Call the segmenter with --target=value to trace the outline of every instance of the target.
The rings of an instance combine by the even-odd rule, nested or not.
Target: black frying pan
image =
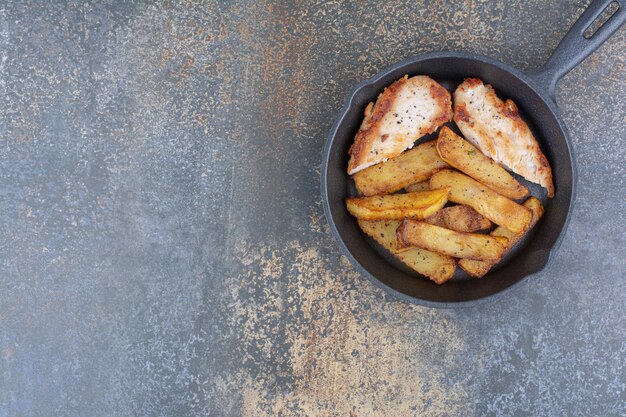
[[[321,172],[321,190],[324,209],[330,228],[342,251],[359,271],[377,285],[404,300],[428,306],[447,307],[471,304],[492,296],[512,287],[522,279],[543,270],[558,247],[567,225],[575,194],[576,169],[565,125],[561,119],[554,97],[557,81],[596,49],[626,21],[626,11],[623,7],[623,1],[599,0],[589,6],[570,30],[546,64],[539,69],[525,73],[493,59],[472,54],[445,52],[432,53],[411,58],[386,69],[370,79],[356,85],[345,101],[345,105],[333,126],[324,148]],[[407,268],[377,245],[360,230],[355,219],[347,212],[344,201],[345,197],[357,195],[354,185],[347,173],[348,150],[363,118],[363,110],[384,88],[405,74],[430,76],[452,92],[465,77],[477,77],[493,86],[501,98],[511,98],[518,105],[521,114],[534,132],[551,164],[556,188],[556,197],[547,200],[545,192],[541,187],[524,182],[545,206],[545,213],[539,224],[483,279],[471,279],[460,270],[451,281],[439,286]],[[616,4],[620,7],[589,39],[582,35],[608,6]],[[429,135],[419,141],[433,139],[436,135]]]

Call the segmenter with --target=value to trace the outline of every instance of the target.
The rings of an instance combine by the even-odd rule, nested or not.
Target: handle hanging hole
[[[588,39],[592,38],[597,31],[620,9],[620,4],[616,1],[611,2],[585,30],[583,33],[584,38]]]

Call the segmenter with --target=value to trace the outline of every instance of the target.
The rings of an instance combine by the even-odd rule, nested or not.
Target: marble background
[[[498,301],[468,309],[438,310],[409,305],[391,298],[353,270],[331,237],[319,201],[320,152],[331,124],[351,86],[395,62],[426,51],[455,50],[484,54],[525,70],[543,64],[588,1],[433,1],[150,2],[86,1],[2,1],[0,15],[0,416],[350,416],[621,416],[626,408],[625,202],[626,30],[622,29],[560,82],[557,96],[579,164],[578,196],[570,226],[551,267]]]

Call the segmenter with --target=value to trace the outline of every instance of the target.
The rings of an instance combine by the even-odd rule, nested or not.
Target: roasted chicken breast
[[[520,175],[529,181],[539,184],[548,190],[548,197],[553,197],[555,192],[552,175],[552,171],[548,161],[526,123],[520,117],[515,103],[510,100],[502,101],[496,94],[492,87],[475,78],[468,78],[454,91],[454,120],[465,137],[469,141],[485,154],[508,169]]]
[[[356,135],[354,143],[350,149],[350,158],[348,164],[348,173],[351,175],[366,168],[397,156],[407,149],[412,147],[415,141],[425,135],[436,131],[439,126],[451,120],[452,116],[451,97],[448,91],[428,76],[416,76],[409,78],[405,76],[386,88],[378,97],[376,103],[370,103],[365,110],[365,117]]]

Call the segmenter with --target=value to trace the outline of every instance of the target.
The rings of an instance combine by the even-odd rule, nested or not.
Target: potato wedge
[[[450,167],[440,158],[436,149],[436,145],[435,141],[429,141],[416,146],[412,149],[407,151],[396,157],[358,172],[353,177],[357,189],[361,195],[367,196],[392,193],[414,183],[426,180],[435,172],[443,168]]]
[[[400,220],[407,218],[422,219],[431,215],[441,208],[446,204],[449,188],[442,189],[402,194],[351,198],[346,199],[347,210],[354,216],[361,219],[370,220]]]
[[[417,272],[429,278],[438,284],[442,284],[452,277],[456,268],[456,262],[454,258],[444,255],[417,248],[413,248],[400,253],[394,253],[396,248],[396,231],[402,221],[397,220],[366,220],[358,219],[358,224],[364,232],[375,240],[386,249],[392,252],[402,262]]]
[[[458,263],[468,274],[476,278],[480,278],[487,274],[489,271],[500,259],[496,260],[483,261],[463,259]],[[535,226],[536,224],[543,215],[544,209],[540,201],[534,197],[530,197],[523,205],[531,210],[533,214],[528,230]],[[506,237],[508,240],[505,251],[503,255],[524,236],[526,232],[516,234],[503,227],[499,227],[490,233],[491,236],[499,236]]]
[[[519,199],[528,195],[529,190],[520,183],[502,167],[490,158],[486,156],[478,149],[473,145],[459,136],[446,126],[441,128],[437,142],[437,149],[442,159],[449,164],[500,194],[511,199]]]
[[[492,227],[492,223],[469,206],[461,205],[457,205],[441,209],[425,219],[424,222],[460,232],[474,232],[488,229]]]
[[[503,255],[507,239],[503,237],[496,237],[488,235],[458,232],[434,225],[414,220],[406,219],[396,231],[397,248],[416,247],[459,258],[463,258],[483,260],[498,259]]]
[[[423,181],[417,182],[409,185],[405,187],[405,191],[408,192],[425,191],[430,189],[429,183],[428,179]]]
[[[527,228],[532,216],[530,209],[518,204],[511,200],[501,195],[466,175],[452,170],[442,170],[432,176],[430,180],[430,185],[432,189],[447,187],[451,189],[449,196],[450,201],[460,204],[468,205],[482,215],[496,224],[505,227],[515,233],[521,233]]]

